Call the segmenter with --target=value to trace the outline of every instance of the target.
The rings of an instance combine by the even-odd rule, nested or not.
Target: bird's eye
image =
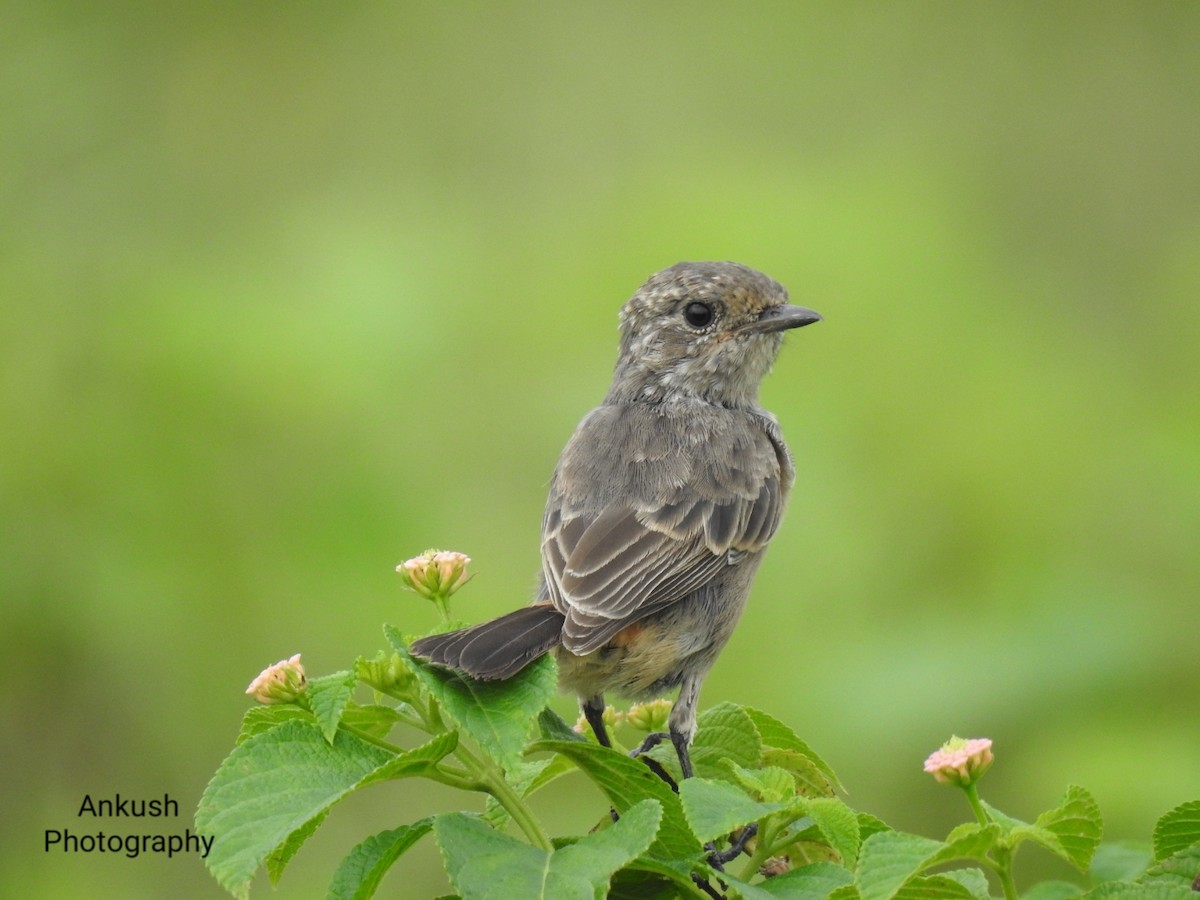
[[[702,328],[708,325],[713,321],[714,315],[712,308],[707,304],[700,302],[691,302],[684,308],[683,313],[686,322],[691,326],[695,328]]]

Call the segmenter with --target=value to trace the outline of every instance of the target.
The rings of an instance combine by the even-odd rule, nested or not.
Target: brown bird
[[[699,688],[739,619],[761,558],[779,523],[795,471],[775,418],[758,404],[758,387],[774,362],[786,330],[821,320],[817,312],[788,304],[785,288],[762,273],[733,262],[682,262],[651,276],[622,308],[620,349],[612,384],[602,404],[584,418],[563,451],[552,480],[542,526],[540,586],[534,604],[477,626],[414,641],[411,653],[481,680],[506,679],[546,652],[556,652],[561,688],[577,691],[584,714],[602,745],[611,746],[601,717],[606,690],[637,700],[680,688],[667,725],[685,778],[693,774],[688,749],[694,734]],[[643,751],[668,735],[649,737]]]

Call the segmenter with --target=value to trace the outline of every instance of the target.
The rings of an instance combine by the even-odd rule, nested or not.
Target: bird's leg
[[[612,747],[603,719],[603,715],[605,708],[605,701],[602,693],[581,700],[581,710],[586,720],[591,727],[599,744],[608,748]]]
[[[687,676],[684,680],[678,698],[671,711],[668,721],[669,736],[675,748],[683,778],[691,778],[694,773],[689,753],[689,747],[696,730],[696,710],[700,688],[704,674],[704,673]]]

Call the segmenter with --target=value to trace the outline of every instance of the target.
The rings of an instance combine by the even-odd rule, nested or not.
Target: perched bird
[[[758,388],[780,349],[784,331],[821,320],[820,314],[788,303],[785,288],[762,273],[733,262],[682,262],[649,277],[620,311],[620,349],[610,389],[602,404],[584,418],[563,451],[553,476],[542,524],[541,576],[534,604],[479,625],[414,641],[411,653],[483,681],[509,678],[547,651],[556,653],[560,687],[575,691],[600,744],[611,746],[601,717],[606,690],[637,700],[680,688],[667,725],[685,778],[693,774],[689,754],[701,684],[738,621],[763,554],[778,527],[795,471],[776,419],[759,405]],[[651,735],[643,750],[668,735]]]

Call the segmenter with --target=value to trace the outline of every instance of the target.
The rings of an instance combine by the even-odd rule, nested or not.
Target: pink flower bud
[[[966,787],[972,784],[986,772],[993,762],[991,739],[963,739],[955,736],[926,759],[923,769],[941,783],[950,783],[962,787]]]
[[[258,702],[266,704],[294,702],[305,689],[307,681],[299,653],[286,660],[283,660],[265,669],[251,682],[245,693],[254,697]]]

